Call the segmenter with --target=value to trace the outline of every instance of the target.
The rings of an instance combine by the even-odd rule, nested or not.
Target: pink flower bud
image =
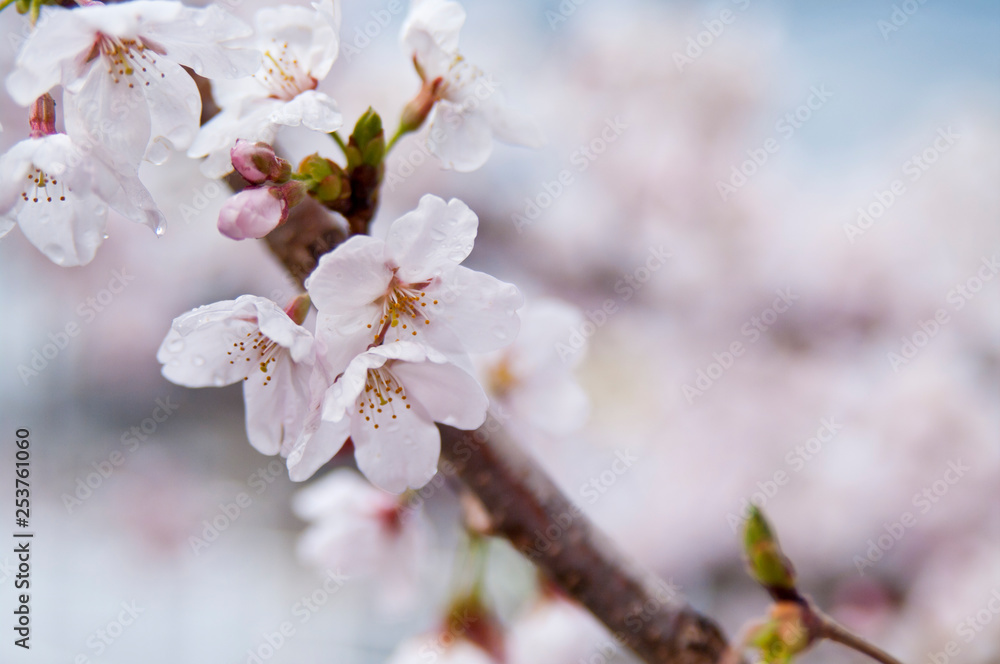
[[[288,204],[285,200],[272,192],[272,187],[251,187],[240,192],[227,200],[220,211],[218,222],[218,229],[224,235],[232,239],[239,240],[250,238],[261,238],[287,219]]]
[[[273,186],[248,187],[227,200],[220,211],[217,229],[224,235],[232,239],[262,238],[287,220],[289,210],[305,198],[305,189],[303,183],[293,180],[281,185]]]
[[[231,151],[231,160],[235,170],[251,184],[261,184],[267,181],[276,181],[287,180],[290,172],[290,165],[284,160],[277,157],[272,147],[265,143],[259,142],[255,143],[239,138]]]

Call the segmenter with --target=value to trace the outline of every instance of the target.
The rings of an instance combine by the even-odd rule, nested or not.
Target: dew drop
[[[494,334],[498,339],[503,340],[508,338],[507,332],[505,328],[501,326],[495,326],[493,329]]]
[[[199,355],[197,356],[196,356],[192,359],[192,363],[196,366],[204,366],[205,362],[205,358]]]
[[[213,376],[212,382],[214,386],[219,387],[223,386],[226,383],[221,374],[217,374]]]
[[[171,352],[176,353],[182,351],[184,347],[184,341],[180,339],[173,339],[168,345],[167,349]]]

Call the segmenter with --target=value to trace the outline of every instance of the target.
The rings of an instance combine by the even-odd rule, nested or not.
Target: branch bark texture
[[[688,607],[670,585],[625,560],[579,509],[569,501],[537,463],[489,422],[482,430],[470,432],[439,425],[442,439],[441,472],[459,477],[484,506],[490,518],[493,533],[509,540],[517,550],[535,563],[554,582],[597,617],[617,639],[649,664],[717,664],[727,652],[728,644],[717,624]]]

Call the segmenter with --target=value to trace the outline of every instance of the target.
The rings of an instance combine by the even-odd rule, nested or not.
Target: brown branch
[[[504,436],[499,427],[485,426],[475,433],[439,425],[442,438],[440,471],[448,475],[457,475],[480,501],[490,517],[492,533],[508,539],[516,549],[535,563],[546,575],[605,624],[619,642],[634,651],[648,664],[717,664],[727,652],[727,641],[716,624],[684,604],[671,587],[650,573],[625,560],[608,539],[573,505],[539,466]]]

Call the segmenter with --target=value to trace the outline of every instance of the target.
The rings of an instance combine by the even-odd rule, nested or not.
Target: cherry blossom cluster
[[[262,454],[285,457],[291,480],[308,480],[350,441],[358,468],[378,490],[345,468],[331,472],[297,496],[294,510],[312,524],[299,544],[301,557],[318,565],[382,577],[394,603],[411,589],[427,534],[413,500],[437,473],[441,441],[437,424],[474,430],[491,417],[525,432],[559,436],[581,424],[588,401],[555,349],[566,330],[580,324],[580,313],[562,303],[540,300],[527,307],[517,287],[464,266],[478,235],[479,217],[463,201],[425,194],[414,209],[395,220],[375,219],[386,155],[402,136],[426,128],[422,139],[445,168],[471,172],[486,163],[495,140],[531,147],[542,143],[534,123],[509,108],[491,77],[464,59],[457,47],[466,12],[451,0],[413,0],[400,37],[406,60],[412,61],[421,85],[404,108],[395,134],[386,142],[381,119],[371,108],[358,119],[346,142],[338,135],[344,121],[335,99],[318,89],[338,58],[341,15],[338,0],[321,0],[310,7],[284,5],[259,9],[250,26],[214,5],[194,9],[172,0],[136,0],[111,5],[85,0],[76,9],[31,0],[34,27],[5,82],[10,96],[28,109],[29,136],[0,157],[0,235],[19,225],[27,239],[58,265],[77,266],[92,261],[114,213],[163,233],[166,220],[138,175],[141,163],[163,164],[174,152],[198,161],[203,175],[246,181],[222,207],[217,221],[220,234],[235,240],[266,238],[289,220],[294,207],[311,198],[347,238],[318,259],[299,296],[283,305],[252,294],[199,307],[175,318],[157,353],[165,378],[191,388],[243,384],[248,442]],[[278,155],[281,128],[298,126],[331,136],[343,151],[342,162],[313,153],[295,166]],[[460,599],[484,627],[493,623],[476,596]],[[203,122],[202,99],[208,85],[218,113]],[[491,652],[500,639],[479,629],[480,645]]]

